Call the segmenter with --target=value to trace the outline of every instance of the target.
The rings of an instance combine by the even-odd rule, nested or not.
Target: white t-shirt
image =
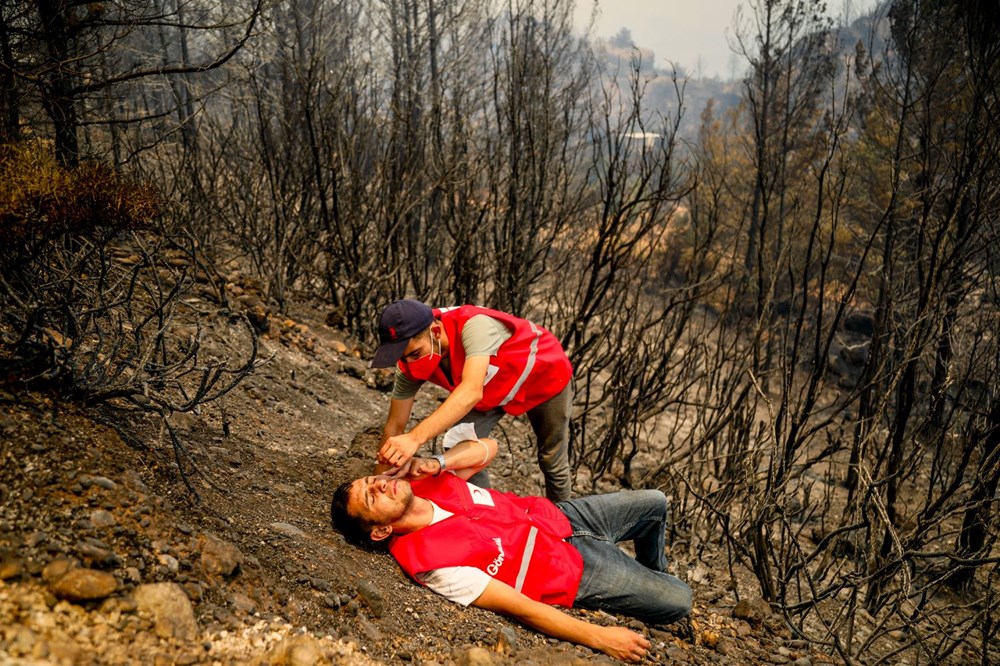
[[[478,568],[465,566],[446,567],[428,571],[416,575],[417,580],[435,592],[451,600],[464,606],[468,606],[482,595],[491,579],[489,575]],[[453,514],[431,502],[433,509],[431,525],[446,519]]]

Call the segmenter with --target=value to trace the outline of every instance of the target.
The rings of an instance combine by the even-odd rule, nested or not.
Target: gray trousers
[[[574,393],[571,380],[561,392],[526,413],[537,439],[537,458],[545,479],[546,497],[554,502],[570,499],[572,488],[572,477],[569,462],[569,427]],[[496,408],[485,412],[472,410],[458,423],[472,423],[478,437],[487,437],[505,413],[502,409]],[[472,476],[469,481],[481,487],[490,487],[488,471],[484,469]]]

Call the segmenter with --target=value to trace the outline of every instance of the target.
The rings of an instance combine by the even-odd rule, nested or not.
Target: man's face
[[[443,354],[443,341],[440,336],[440,325],[434,324],[426,332],[417,335],[409,341],[400,360],[406,363],[414,361],[428,355],[433,351],[440,350]]]
[[[362,477],[353,482],[349,492],[347,508],[350,515],[357,517],[375,526],[389,526],[402,517],[413,500],[413,493],[409,482],[403,479],[394,479],[384,475]]]

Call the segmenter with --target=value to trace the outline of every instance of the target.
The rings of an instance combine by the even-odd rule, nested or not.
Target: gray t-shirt
[[[478,356],[494,356],[501,345],[511,337],[512,331],[501,321],[484,314],[472,316],[462,328],[461,342],[467,358]],[[395,370],[394,385],[391,395],[391,399],[402,400],[412,398],[424,382],[410,380],[402,373],[397,365]],[[454,378],[457,382],[461,378]]]

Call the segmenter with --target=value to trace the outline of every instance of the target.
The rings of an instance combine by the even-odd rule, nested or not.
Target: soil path
[[[405,579],[389,555],[348,546],[328,525],[329,498],[337,483],[367,473],[387,406],[386,375],[371,373],[353,341],[324,324],[323,310],[300,303],[284,317],[270,319],[270,331],[259,341],[266,364],[222,401],[197,414],[174,418],[184,450],[176,452],[160,427],[146,420],[129,424],[127,444],[109,424],[122,415],[81,411],[38,395],[0,393],[0,664],[354,664],[377,663],[459,664],[561,664],[612,663],[607,657],[577,646],[554,641],[489,612],[458,607]],[[764,605],[744,604],[732,616],[736,602],[721,554],[694,557],[678,544],[670,554],[679,575],[690,582],[696,596],[692,626],[654,627],[601,613],[571,611],[595,623],[623,623],[648,634],[654,646],[647,663],[815,664],[830,660],[790,636]],[[496,488],[539,495],[542,485],[525,421],[506,419],[499,434],[501,453],[491,471]],[[206,347],[232,345],[226,323],[219,320],[206,327]],[[420,395],[417,417],[434,408],[442,394]],[[602,490],[615,490],[611,482],[596,484]],[[182,481],[181,469],[199,498]]]

